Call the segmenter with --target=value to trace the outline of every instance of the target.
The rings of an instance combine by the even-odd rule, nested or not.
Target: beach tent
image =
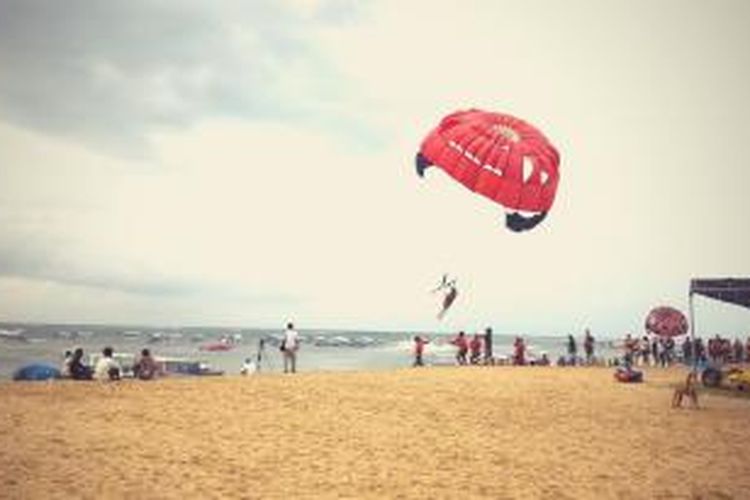
[[[30,364],[20,368],[13,374],[13,379],[17,381],[33,381],[55,379],[61,377],[61,373],[57,368],[43,364]]]
[[[694,336],[694,311],[693,296],[697,294],[717,300],[745,307],[750,308],[750,278],[721,278],[719,279],[692,279],[690,286],[690,294],[689,298],[690,306],[690,314],[691,336]]]

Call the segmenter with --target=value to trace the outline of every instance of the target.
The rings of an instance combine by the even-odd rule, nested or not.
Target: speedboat
[[[22,335],[23,329],[8,330],[4,329],[0,329],[0,339],[24,342],[28,342],[28,339]]]
[[[199,349],[203,351],[214,352],[218,352],[229,351],[235,348],[235,345],[227,342],[216,342],[208,344],[201,345]]]
[[[155,357],[156,362],[160,364],[164,373],[168,375],[180,375],[203,376],[216,376],[225,374],[222,370],[215,369],[209,364],[204,361],[185,358],[169,358]]]

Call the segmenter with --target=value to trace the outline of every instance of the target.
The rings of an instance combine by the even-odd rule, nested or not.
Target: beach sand
[[[150,383],[127,381],[115,384],[65,382],[0,384],[0,498],[414,498],[750,498],[750,400],[702,393],[700,411],[670,409],[673,385],[684,378],[685,369],[647,370],[644,385],[614,383],[611,368],[442,367],[374,373],[320,373],[234,377],[166,379]]]

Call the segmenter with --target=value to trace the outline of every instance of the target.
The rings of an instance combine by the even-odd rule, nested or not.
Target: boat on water
[[[0,329],[0,340],[6,340],[22,342],[28,342],[28,340],[23,334],[23,329],[8,330],[4,329]]]
[[[199,350],[203,351],[214,352],[220,352],[233,350],[242,340],[242,336],[238,334],[233,335],[223,335],[218,341],[204,344],[199,347]]]
[[[161,364],[163,372],[170,375],[214,376],[224,375],[224,371],[216,369],[206,362],[200,360],[196,360],[185,358],[164,358],[156,357],[156,361]]]
[[[158,343],[164,340],[164,336],[162,332],[151,332],[148,337],[147,342],[152,344],[154,343]]]
[[[200,346],[199,348],[201,351],[214,352],[219,352],[230,351],[236,347],[234,344],[222,342],[217,342],[215,343],[205,344]]]

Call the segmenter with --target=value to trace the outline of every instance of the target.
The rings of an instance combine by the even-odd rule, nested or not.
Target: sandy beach
[[[476,497],[499,498],[747,498],[750,490],[750,400],[702,393],[700,411],[670,409],[672,385],[684,376],[680,368],[647,371],[644,385],[616,384],[607,368],[480,367],[444,367],[374,373],[320,373],[240,377],[166,379],[150,383],[127,381],[115,384],[62,382],[0,384],[0,498],[439,498]]]

